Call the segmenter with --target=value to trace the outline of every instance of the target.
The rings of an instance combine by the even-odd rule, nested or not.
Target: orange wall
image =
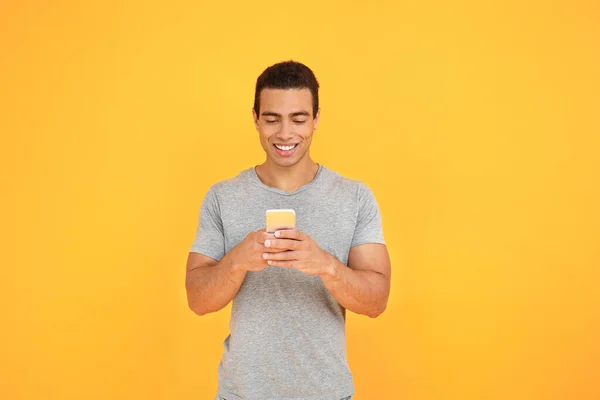
[[[133,1],[121,2],[81,2],[3,1],[0,5],[0,109],[3,249],[2,253],[0,355],[0,399],[211,399],[215,392],[217,368],[230,309],[200,318],[186,308],[183,267],[195,232],[200,202],[209,186],[263,160],[251,117],[254,81],[262,69],[275,62],[293,58],[312,66],[322,85],[322,119],[314,141],[313,158],[331,168],[370,185],[380,202],[393,265],[392,294],[387,312],[376,320],[350,315],[348,323],[348,356],[356,378],[357,400],[384,398],[417,400],[600,399],[600,138],[600,8],[592,2],[419,2],[235,2]]]

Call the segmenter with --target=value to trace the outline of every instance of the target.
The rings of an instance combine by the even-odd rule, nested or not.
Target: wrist
[[[232,253],[225,255],[226,261],[225,265],[228,273],[235,275],[238,275],[246,273],[245,272],[241,267],[242,264],[238,263]]]
[[[343,266],[341,262],[337,258],[327,252],[327,258],[326,256],[327,261],[325,265],[323,277],[324,278],[330,281],[338,281],[340,278],[341,269]]]

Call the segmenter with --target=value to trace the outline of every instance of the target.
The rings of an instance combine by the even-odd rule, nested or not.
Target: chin
[[[278,159],[272,159],[273,163],[280,167],[291,167],[297,164],[299,160],[295,159],[282,160]]]

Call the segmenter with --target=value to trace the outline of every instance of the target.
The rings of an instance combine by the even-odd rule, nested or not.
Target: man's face
[[[312,94],[309,89],[263,89],[260,95],[260,116],[253,110],[254,122],[260,137],[261,144],[267,155],[267,158],[279,166],[288,167],[296,164],[308,155],[313,133],[318,121],[319,111],[313,119],[312,112]]]

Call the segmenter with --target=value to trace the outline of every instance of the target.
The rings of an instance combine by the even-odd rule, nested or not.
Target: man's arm
[[[357,313],[375,317],[381,314],[386,308],[390,290],[391,267],[388,253],[383,237],[382,219],[376,199],[369,187],[362,183],[358,186],[357,199],[359,206],[356,224],[348,259],[348,267],[331,255],[326,253],[325,273],[319,275],[327,288],[343,307]]]
[[[374,318],[380,315],[386,308],[390,292],[391,264],[386,245],[380,244],[364,244],[352,248],[349,253],[348,266],[345,265],[332,255],[328,253],[329,263],[328,273],[320,275],[322,281],[341,306],[353,312]]]
[[[387,247],[383,244],[368,243],[355,246],[350,250],[348,262],[349,266],[343,264],[332,255],[319,247],[309,235],[297,230],[282,230],[275,233],[276,239],[266,240],[265,248],[278,250],[282,252],[270,252],[265,254],[268,264],[277,266],[297,269],[306,274],[320,276],[326,287],[343,307],[353,312],[366,315],[373,318],[379,315],[385,310],[390,290],[391,268]]]
[[[232,262],[230,254],[225,255],[219,262],[202,254],[190,252],[188,258],[186,268],[186,289],[189,308],[200,316],[208,313],[215,312],[223,308],[232,301],[239,290],[246,274],[244,270],[235,269]]]
[[[245,272],[235,271],[231,254],[225,254],[225,244],[223,223],[221,219],[219,202],[217,192],[213,185],[204,197],[201,207],[196,237],[189,253],[186,265],[186,274],[185,283],[189,308],[199,315],[202,315],[222,309],[235,297],[244,279]]]
[[[267,251],[278,251],[274,249],[266,249],[264,245],[265,240],[275,237],[262,230],[247,234],[245,239],[229,252],[218,262],[210,257],[194,252],[190,252],[187,262],[186,271],[186,288],[189,307],[198,315],[202,315],[222,309],[236,296],[244,280],[247,271],[259,271],[269,266],[263,255]]]

